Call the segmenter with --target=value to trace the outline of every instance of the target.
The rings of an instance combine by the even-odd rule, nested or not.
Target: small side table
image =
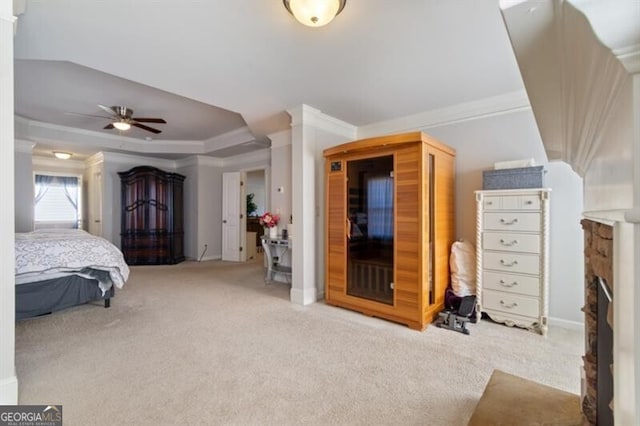
[[[289,262],[287,262],[290,251],[289,239],[271,238],[267,236],[262,236],[261,240],[267,267],[265,278],[265,282],[268,283],[275,281],[276,275],[281,275],[290,283],[291,281],[292,269]]]

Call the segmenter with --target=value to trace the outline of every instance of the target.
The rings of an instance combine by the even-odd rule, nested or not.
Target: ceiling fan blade
[[[161,133],[161,130],[156,129],[134,122],[135,123],[131,123],[131,125],[147,131],[157,134]]]
[[[102,129],[113,129],[114,127],[112,123],[109,124]]]
[[[132,120],[139,122],[159,123],[163,123],[166,124],[166,122],[164,119],[160,118],[143,118],[133,117]]]
[[[67,115],[85,117],[94,118],[107,119],[111,119],[111,117],[100,116],[98,115],[86,114],[71,112],[66,112],[63,114]]]
[[[97,106],[104,111],[108,113],[113,116],[119,116],[119,114],[110,107],[105,106],[100,104],[97,105]]]

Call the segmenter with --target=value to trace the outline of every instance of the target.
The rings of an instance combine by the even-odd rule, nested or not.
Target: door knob
[[[225,220],[223,220],[223,224],[226,224],[228,222]]]

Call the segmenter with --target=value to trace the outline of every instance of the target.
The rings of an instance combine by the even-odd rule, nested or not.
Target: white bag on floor
[[[469,241],[455,241],[452,245],[450,260],[451,278],[451,283],[452,289],[456,296],[462,297],[475,294],[476,288],[476,259],[474,246]]]

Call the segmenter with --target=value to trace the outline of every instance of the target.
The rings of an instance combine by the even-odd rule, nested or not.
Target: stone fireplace
[[[638,366],[640,350],[640,280],[640,209],[584,212],[585,219],[581,222],[584,230],[585,254],[585,341],[584,370],[582,388],[582,408],[587,423],[601,425],[614,424],[627,425],[638,424],[640,403],[637,375],[640,371]],[[608,422],[600,418],[612,409]],[[610,304],[607,299],[607,291],[613,297]]]
[[[585,316],[585,354],[583,358],[583,376],[581,406],[587,422],[592,425],[613,425],[612,401],[613,393],[613,309],[612,298],[614,281],[613,272],[613,226],[586,219],[581,222],[584,232],[585,274],[585,305],[583,309]]]

